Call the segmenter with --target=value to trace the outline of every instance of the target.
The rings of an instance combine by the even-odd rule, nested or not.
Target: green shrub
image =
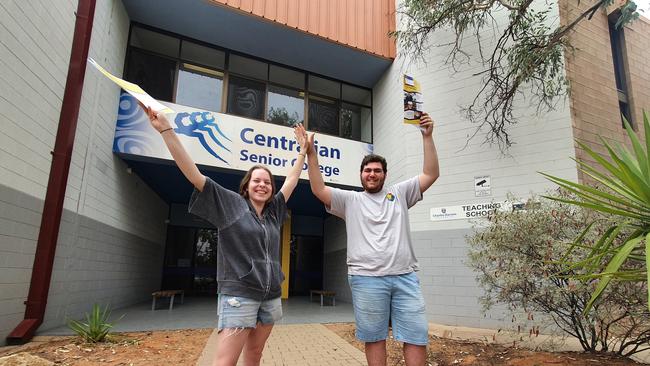
[[[103,342],[109,334],[110,330],[113,326],[113,324],[108,322],[111,312],[107,304],[102,311],[98,304],[94,304],[91,313],[85,313],[85,321],[69,320],[68,327],[85,341],[90,343]]]
[[[645,141],[640,140],[628,122],[624,119],[626,129],[632,149],[616,143],[611,144],[601,138],[602,145],[607,149],[608,154],[599,154],[582,142],[577,141],[578,145],[593,159],[593,163],[581,160],[577,161],[581,171],[596,181],[599,186],[577,183],[542,173],[545,177],[576,195],[570,199],[549,197],[565,202],[597,211],[613,219],[609,227],[602,231],[599,239],[590,246],[584,243],[581,234],[577,235],[574,243],[575,247],[589,247],[589,251],[583,252],[583,256],[564,263],[572,268],[581,268],[586,271],[583,276],[599,280],[585,309],[589,310],[591,305],[612,281],[626,281],[647,283],[650,279],[650,124],[647,112],[643,112],[643,126],[645,134]],[[650,291],[647,291],[646,304],[650,310]],[[630,269],[626,267],[626,263],[631,263]],[[586,226],[585,233],[591,229]]]
[[[650,348],[650,315],[645,304],[646,283],[623,281],[611,283],[589,311],[585,311],[594,289],[598,284],[598,279],[577,279],[587,271],[583,267],[567,268],[563,260],[577,260],[590,252],[588,247],[576,247],[567,255],[567,249],[576,237],[584,233],[583,243],[594,243],[612,224],[606,216],[583,207],[562,202],[576,197],[559,191],[550,195],[560,200],[532,199],[526,203],[523,210],[496,213],[490,217],[488,225],[476,229],[468,238],[470,249],[468,265],[478,272],[478,282],[485,291],[481,301],[486,311],[496,304],[505,304],[514,314],[526,312],[531,320],[534,312],[544,314],[533,321],[537,324],[528,330],[534,335],[551,325],[577,338],[585,351],[610,351],[625,356]],[[618,238],[614,244],[621,244],[623,236]],[[510,196],[511,201],[520,201]],[[589,225],[592,230],[584,231]]]

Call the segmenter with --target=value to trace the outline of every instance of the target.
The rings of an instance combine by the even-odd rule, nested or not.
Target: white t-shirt
[[[418,269],[418,265],[411,242],[408,209],[422,199],[418,176],[383,189],[377,193],[360,192],[331,188],[331,207],[326,211],[345,220],[347,235],[347,255],[348,273],[352,275],[382,276],[409,273]]]

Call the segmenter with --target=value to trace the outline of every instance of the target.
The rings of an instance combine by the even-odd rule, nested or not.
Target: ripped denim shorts
[[[248,298],[223,294],[218,294],[218,330],[229,328],[255,328],[258,322],[265,324],[272,324],[278,321],[282,318],[281,297],[267,300],[256,300]]]

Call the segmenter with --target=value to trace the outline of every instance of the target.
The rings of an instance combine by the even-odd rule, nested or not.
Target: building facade
[[[467,213],[490,203],[503,201],[509,192],[522,196],[554,188],[538,171],[574,180],[583,179],[571,158],[584,156],[573,141],[577,137],[597,146],[596,134],[624,141],[620,113],[627,110],[634,124],[640,127],[642,107],[650,105],[648,64],[643,52],[650,39],[649,22],[643,18],[619,32],[610,28],[611,16],[599,13],[572,34],[576,51],[566,57],[566,72],[573,92],[556,110],[539,117],[528,105],[517,106],[521,122],[510,131],[516,143],[506,154],[478,139],[468,140],[476,128],[461,117],[458,106],[469,102],[481,83],[472,67],[454,72],[444,65],[447,49],[432,48],[425,64],[405,62],[389,33],[399,22],[394,1],[257,0],[157,1],[155,9],[145,0],[108,0],[95,2],[88,55],[113,74],[136,83],[175,111],[172,117],[204,173],[235,190],[244,170],[257,161],[271,166],[280,179],[291,160],[291,124],[302,121],[308,130],[317,132],[322,168],[328,184],[358,189],[358,165],[363,155],[371,150],[388,158],[387,184],[411,177],[422,171],[422,148],[418,130],[402,123],[402,74],[409,73],[421,83],[425,108],[436,121],[434,136],[440,159],[441,177],[410,212],[411,226],[430,323],[483,327],[501,327],[503,313],[496,311],[484,317],[477,299],[481,293],[472,271],[464,263],[473,220],[435,216],[441,211]],[[127,94],[91,66],[85,70],[50,283],[40,330],[58,326],[88,310],[94,302],[121,307],[148,300],[151,292],[163,288],[182,288],[196,296],[214,296],[215,234],[209,225],[185,213],[191,188],[147,129],[134,133],[129,126],[142,125],[144,117]],[[3,128],[0,140],[0,335],[3,341],[24,319],[39,239],[57,130],[70,121],[61,119],[75,30],[77,1],[60,0],[52,2],[18,1],[0,2],[0,122]],[[288,205],[292,214],[283,231],[284,297],[300,296],[313,287],[336,291],[341,301],[351,300],[347,283],[345,222],[328,215],[302,180]],[[555,17],[566,23],[576,12],[575,4],[562,1],[556,9]],[[432,42],[442,44],[453,35],[440,32]],[[476,188],[477,179],[488,179],[490,190]],[[183,134],[181,126],[194,126]]]

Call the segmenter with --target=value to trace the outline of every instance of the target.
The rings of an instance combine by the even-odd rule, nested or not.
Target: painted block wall
[[[164,252],[165,224],[168,208],[138,177],[127,173],[125,164],[111,153],[119,89],[88,67],[86,75],[54,267],[45,320],[40,329],[61,325],[67,317],[76,317],[89,309],[93,302],[122,306],[147,299],[150,292],[160,285],[160,270]],[[74,28],[77,2],[61,0],[47,2],[31,1],[0,2],[0,124],[4,130],[0,141],[0,234],[0,344],[4,343],[6,335],[22,320],[29,283],[51,161],[50,152],[53,148],[63,96]],[[121,1],[97,1],[89,55],[116,74],[121,75],[124,60],[129,21]]]
[[[505,200],[508,193],[513,193],[523,198],[555,188],[537,172],[542,171],[577,181],[577,169],[571,158],[575,156],[571,115],[568,103],[559,103],[557,110],[539,116],[535,115],[535,108],[521,101],[514,107],[520,123],[508,130],[516,144],[504,152],[496,145],[484,144],[482,130],[471,140],[477,126],[465,120],[460,110],[462,105],[469,103],[482,83],[481,78],[472,75],[481,69],[477,63],[471,63],[455,71],[443,63],[450,49],[443,47],[431,47],[425,56],[426,63],[398,57],[373,90],[374,138],[375,152],[386,157],[388,161],[387,184],[412,177],[422,172],[422,137],[415,127],[402,124],[402,73],[408,73],[421,83],[425,108],[435,121],[434,138],[439,156],[441,177],[425,194],[423,200],[410,209],[411,234],[420,264],[419,275],[426,301],[429,321],[441,324],[495,328],[503,325],[503,309],[496,309],[484,317],[478,300],[482,293],[475,280],[475,274],[465,264],[467,249],[465,236],[471,232],[473,224],[468,219],[434,222],[430,220],[430,208]],[[474,176],[491,176],[492,189],[490,197],[475,197]],[[431,45],[446,44],[452,39],[450,33],[437,32],[431,40]],[[490,35],[484,34],[483,45],[490,43]],[[470,47],[469,54],[477,54],[477,50]],[[559,10],[555,10],[555,18],[559,17]],[[496,19],[502,25],[504,17]],[[466,43],[471,46],[474,42],[468,39]]]

